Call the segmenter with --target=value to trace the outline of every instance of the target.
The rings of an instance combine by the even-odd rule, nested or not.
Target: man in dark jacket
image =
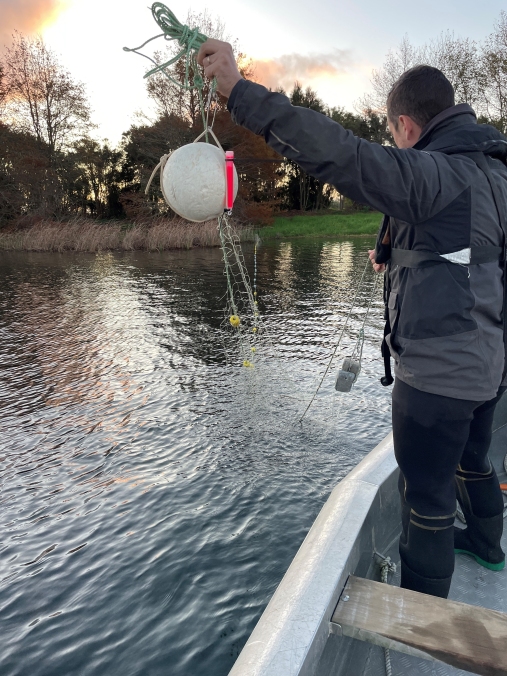
[[[503,390],[504,354],[503,306],[504,300],[503,265],[505,215],[507,211],[507,141],[494,127],[478,125],[473,109],[466,104],[454,105],[454,89],[438,69],[423,65],[406,72],[393,87],[387,103],[389,125],[397,147],[381,146],[358,138],[327,117],[309,109],[292,106],[287,97],[241,78],[229,44],[209,39],[197,56],[208,77],[217,77],[219,91],[229,99],[228,106],[235,122],[264,137],[269,146],[298,163],[307,173],[335,186],[341,193],[385,213],[375,251],[369,252],[376,271],[386,270],[386,348],[394,360],[396,377],[393,393],[393,428],[395,453],[401,471],[402,533],[400,540],[401,586],[446,598],[454,567],[454,551],[467,553],[489,569],[500,570],[506,558],[500,546],[503,524],[503,499],[495,472],[488,457],[494,408]],[[467,520],[467,530],[454,530],[456,491]]]

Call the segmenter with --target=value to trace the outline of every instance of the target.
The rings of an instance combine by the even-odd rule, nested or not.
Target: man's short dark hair
[[[439,69],[426,65],[419,65],[408,70],[395,82],[388,96],[387,103],[387,112],[389,120],[398,128],[398,119],[400,115],[406,115],[412,118],[419,126],[423,127],[439,113],[455,104],[454,89],[450,82]]]

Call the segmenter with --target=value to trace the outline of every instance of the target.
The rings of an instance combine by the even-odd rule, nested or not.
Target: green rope
[[[197,90],[204,129],[208,129],[202,93],[204,82],[199,70],[196,56],[199,49],[209,38],[200,32],[198,27],[193,29],[187,25],[181,24],[171,10],[159,2],[155,2],[150,9],[156,22],[163,32],[149,39],[138,47],[134,48],[123,47],[124,51],[137,53],[156,65],[144,75],[144,79],[158,73],[163,73],[171,82],[187,91]],[[161,37],[169,41],[177,41],[182,50],[176,56],[166,62],[159,64],[152,58],[139,51],[149,43]],[[166,69],[178,61],[185,56],[185,74],[183,83],[179,82],[169,75]],[[212,91],[216,86],[215,80],[212,82]],[[192,83],[191,80],[190,71],[192,71]],[[206,141],[208,140],[206,133]]]

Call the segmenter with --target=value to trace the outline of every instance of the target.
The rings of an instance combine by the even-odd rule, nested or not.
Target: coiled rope
[[[154,19],[163,32],[147,40],[136,48],[123,47],[124,51],[133,52],[151,61],[155,66],[143,76],[147,78],[158,73],[162,73],[174,84],[187,91],[197,90],[204,128],[206,129],[207,125],[202,93],[204,85],[204,81],[201,75],[197,61],[197,50],[208,40],[207,36],[200,32],[198,27],[192,28],[179,22],[173,12],[162,3],[156,2],[150,7]],[[161,64],[157,63],[153,58],[139,51],[151,42],[162,37],[168,41],[177,41],[182,50],[171,59]],[[185,56],[185,73],[183,82],[178,82],[165,70],[178,61]],[[212,89],[216,89],[216,84],[213,80]]]
[[[172,11],[162,3],[156,2],[150,7],[154,19],[163,32],[147,40],[136,48],[123,47],[124,51],[133,52],[151,61],[156,65],[143,76],[147,78],[160,72],[175,85],[186,91],[197,90],[204,131],[194,142],[205,136],[205,141],[208,142],[208,132],[212,135],[219,148],[223,150],[221,145],[212,130],[216,112],[216,105],[211,126],[210,128],[208,124],[209,111],[212,99],[216,91],[216,79],[212,81],[209,91],[207,105],[204,106],[203,95],[204,81],[200,73],[196,55],[199,48],[208,40],[207,36],[200,32],[198,27],[192,28],[187,25],[180,23]],[[151,57],[139,51],[149,43],[161,37],[169,41],[177,41],[182,49],[177,55],[160,65]],[[149,178],[145,193],[147,195],[157,171],[160,170],[160,188],[165,200],[169,203],[163,184],[163,170],[172,153],[163,155]],[[185,60],[185,73],[183,82],[177,81],[165,70],[177,62],[182,58]],[[192,83],[190,72],[192,70]]]

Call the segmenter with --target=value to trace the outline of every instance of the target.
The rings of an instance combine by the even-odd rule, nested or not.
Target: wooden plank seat
[[[333,633],[344,635],[427,659],[438,660],[447,664],[485,676],[507,676],[507,614],[471,605],[434,597],[366,579],[350,576],[332,617],[330,628]]]

